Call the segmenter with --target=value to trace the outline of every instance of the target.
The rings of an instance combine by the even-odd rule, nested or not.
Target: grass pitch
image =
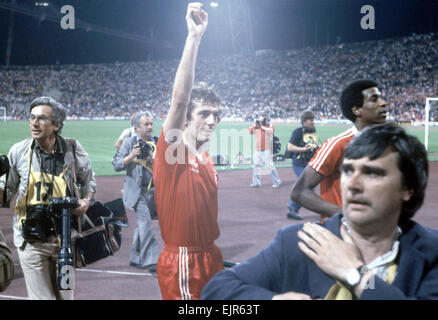
[[[116,173],[112,166],[112,159],[116,152],[114,145],[122,130],[130,126],[129,121],[66,121],[62,132],[62,136],[76,139],[82,144],[89,155],[96,175],[105,175],[126,174],[123,172]],[[237,152],[242,152],[251,163],[254,142],[248,130],[252,123],[234,123],[222,122],[218,126],[210,144],[209,152],[212,156],[218,153],[229,156],[231,163],[234,159]],[[6,154],[14,143],[30,137],[28,121],[9,121],[0,123],[0,154]],[[292,132],[300,124],[275,124],[275,133],[281,141],[281,153],[284,154],[286,146]],[[346,130],[350,126],[330,125],[316,125],[320,143]],[[438,129],[430,129],[429,144],[430,160],[437,160],[438,146]],[[408,132],[415,135],[424,143],[424,128],[408,128]],[[154,126],[154,135],[160,135],[162,121],[155,121]],[[290,159],[276,163],[276,166],[290,166]],[[250,168],[250,163],[239,165],[238,168]]]

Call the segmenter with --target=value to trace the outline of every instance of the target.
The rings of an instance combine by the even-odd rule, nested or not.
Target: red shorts
[[[166,245],[159,258],[157,264],[157,272],[158,280],[163,300],[199,300],[201,292],[206,283],[219,271],[224,268],[222,255],[219,248],[214,244],[207,248],[187,247],[171,247]]]

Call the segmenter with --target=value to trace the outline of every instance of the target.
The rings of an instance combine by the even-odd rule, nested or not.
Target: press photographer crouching
[[[73,299],[73,290],[59,290],[57,282],[57,265],[58,257],[61,247],[62,216],[59,212],[59,208],[54,208],[54,199],[67,197],[78,196],[77,205],[75,209],[70,208],[73,215],[82,215],[87,211],[91,200],[96,190],[96,182],[87,153],[78,141],[64,138],[60,135],[66,116],[66,112],[63,106],[50,97],[39,97],[32,101],[30,107],[29,122],[31,137],[12,146],[8,154],[10,164],[9,177],[7,184],[7,201],[17,196],[14,211],[14,243],[17,249],[26,284],[29,299]],[[0,181],[0,188],[3,193],[6,182],[3,176]],[[76,231],[72,228],[71,232],[74,237]]]

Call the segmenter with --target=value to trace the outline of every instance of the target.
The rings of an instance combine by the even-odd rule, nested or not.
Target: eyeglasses
[[[46,116],[45,115],[37,116],[33,115],[35,114],[30,114],[28,121],[31,123],[38,122],[42,125],[46,125],[49,120],[50,119]]]

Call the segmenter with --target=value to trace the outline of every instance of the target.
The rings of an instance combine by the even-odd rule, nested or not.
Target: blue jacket
[[[335,281],[319,269],[315,263],[302,253],[297,244],[298,242],[297,231],[301,229],[303,225],[291,225],[280,229],[275,238],[268,246],[255,256],[233,268],[222,271],[215,275],[204,288],[201,297],[203,299],[256,299],[260,300],[271,299],[274,295],[291,291],[308,294],[312,297],[324,298]],[[360,299],[371,299],[375,300],[386,299],[438,299],[438,230],[427,228],[413,221],[410,221],[401,226],[403,232],[399,239],[400,243],[397,274],[391,286],[378,277],[375,277],[374,289],[365,289]],[[340,238],[341,213],[325,221],[324,226]]]

